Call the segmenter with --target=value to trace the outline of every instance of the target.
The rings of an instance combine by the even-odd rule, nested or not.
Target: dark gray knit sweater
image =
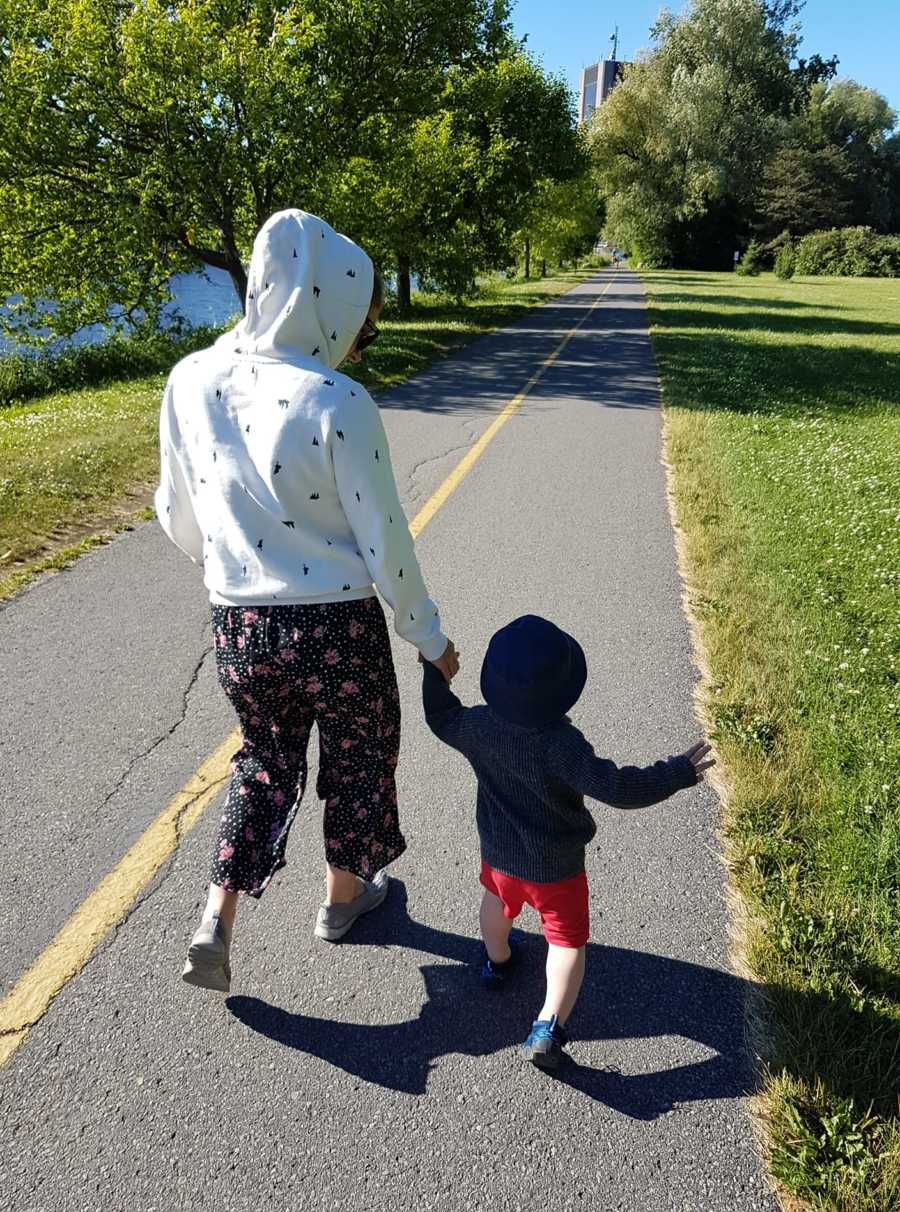
[[[584,795],[621,808],[650,806],[698,782],[693,766],[686,756],[671,757],[644,768],[620,767],[596,756],[588,741],[566,718],[542,728],[527,728],[507,722],[486,706],[464,708],[434,665],[424,663],[423,698],[427,723],[436,736],[465,756],[475,771],[478,785],[476,815],[483,860],[504,874],[535,882],[553,882],[577,875],[585,867],[585,847],[597,829],[584,803]]]

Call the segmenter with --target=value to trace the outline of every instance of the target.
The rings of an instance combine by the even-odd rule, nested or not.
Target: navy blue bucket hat
[[[488,646],[481,672],[481,691],[486,703],[501,717],[518,725],[536,727],[548,724],[563,717],[578,700],[586,683],[587,673],[585,654],[577,641],[554,624],[538,616],[526,615],[515,620],[494,634]]]

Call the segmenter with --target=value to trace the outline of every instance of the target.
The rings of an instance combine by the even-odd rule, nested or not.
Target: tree
[[[543,180],[564,182],[584,173],[588,163],[585,149],[576,131],[571,97],[565,82],[549,76],[513,45],[504,57],[471,69],[449,71],[438,110],[416,122],[401,141],[371,145],[367,159],[353,165],[373,202],[366,226],[353,228],[367,248],[376,250],[383,263],[397,265],[400,306],[408,305],[410,272],[460,294],[469,290],[477,273],[508,265],[512,240],[530,207],[537,184]]]
[[[763,216],[759,228],[770,237],[784,231],[796,237],[818,229],[845,226],[852,218],[856,180],[853,166],[844,149],[833,146],[815,149],[795,144],[786,144],[777,151],[765,169],[760,203]]]
[[[507,0],[145,0],[0,0],[0,292],[23,296],[11,322],[28,332],[39,300],[51,295],[58,306],[45,321],[60,335],[108,317],[111,305],[125,318],[159,309],[171,273],[204,264],[228,270],[242,299],[245,291],[244,260],[257,227],[272,211],[291,204],[327,213],[355,159],[367,156],[371,142],[402,142],[422,119],[437,111],[450,72],[477,72],[503,55],[510,44]],[[367,198],[357,198],[357,214],[365,210]]]
[[[601,191],[608,201],[607,233],[613,241],[630,245],[637,259],[648,264],[731,265],[734,248],[745,243],[757,214],[759,183],[774,148],[782,142],[785,125],[806,103],[811,82],[829,78],[836,64],[818,57],[797,61],[800,40],[795,21],[802,6],[794,0],[694,0],[686,13],[677,16],[664,11],[654,29],[655,50],[636,63],[594,117],[590,139]]]
[[[529,254],[542,263],[549,262],[556,264],[579,257],[592,248],[600,230],[597,190],[593,176],[588,170],[579,176],[563,182],[548,180],[539,183],[533,194],[529,216],[516,238],[515,242],[518,247],[528,246]],[[526,277],[530,269],[526,263]]]
[[[801,135],[810,147],[822,152],[840,153],[847,165],[851,181],[846,222],[853,225],[869,226],[881,231],[894,231],[897,184],[895,150],[891,137],[897,122],[897,114],[881,94],[852,80],[844,79],[815,84],[810,91],[808,107],[800,122]],[[827,226],[841,226],[836,222]]]

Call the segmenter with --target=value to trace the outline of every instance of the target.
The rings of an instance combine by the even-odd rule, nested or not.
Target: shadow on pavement
[[[383,410],[465,415],[492,406],[499,411],[526,383],[563,334],[585,316],[590,306],[602,298],[602,303],[582,325],[558,361],[551,366],[529,397],[530,402],[544,393],[613,407],[658,408],[659,402],[643,296],[623,282],[621,288],[584,291],[566,301],[540,309],[502,331],[486,335],[406,382],[378,396],[378,405]]]
[[[361,920],[353,932],[352,945],[397,945],[454,962],[421,966],[428,996],[417,1018],[385,1026],[343,1022],[286,1011],[255,997],[233,996],[225,1003],[237,1019],[281,1045],[301,1050],[368,1082],[411,1094],[425,1094],[429,1072],[437,1058],[454,1053],[481,1057],[522,1043],[542,1000],[545,949],[542,937],[515,931],[524,957],[512,987],[501,995],[482,990],[477,975],[482,945],[473,939],[432,928],[408,917],[405,886],[397,880],[382,912]],[[634,1119],[651,1120],[685,1102],[743,1096],[755,1088],[743,1041],[744,1002],[748,985],[734,976],[704,966],[625,949],[589,944],[587,978],[571,1024],[574,1039],[617,1040],[681,1037],[714,1052],[712,1056],[672,1068],[629,1075],[607,1068],[594,1069],[567,1058],[556,1079]]]

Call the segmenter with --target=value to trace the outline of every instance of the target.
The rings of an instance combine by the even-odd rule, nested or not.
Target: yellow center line
[[[231,756],[241,741],[237,729],[206,759],[196,773],[68,919],[60,931],[0,1003],[0,1067],[8,1061],[66,983],[81,971],[102,941],[126,915],[136,899],[204,813],[204,809],[228,781]],[[409,528],[416,538],[458,487],[502,427],[512,418],[549,367],[554,364],[577,331],[585,324],[612,285],[612,278],[580,321],[574,325],[532,375],[522,390],[508,403],[417,514]]]

